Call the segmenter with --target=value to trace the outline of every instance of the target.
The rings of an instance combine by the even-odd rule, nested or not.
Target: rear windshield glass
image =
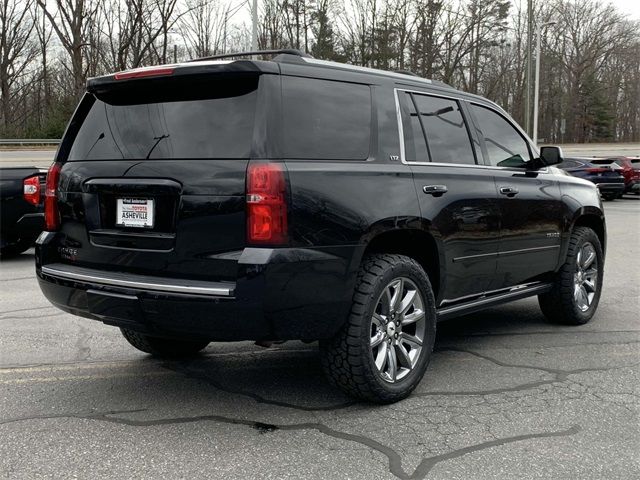
[[[188,84],[167,82],[145,86],[141,83],[130,88],[121,88],[96,98],[78,132],[69,153],[68,160],[166,159],[250,158],[257,95],[258,77],[248,79],[192,81]]]
[[[284,154],[286,158],[312,159],[365,160],[369,155],[371,123],[371,95],[370,86],[308,78],[283,77],[283,112]]]

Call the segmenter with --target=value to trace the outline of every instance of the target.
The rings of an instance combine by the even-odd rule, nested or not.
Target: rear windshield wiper
[[[88,157],[89,154],[100,140],[102,140],[105,136],[104,132],[101,132],[96,139],[88,151],[86,152],[85,157]]]
[[[153,151],[160,142],[164,139],[169,137],[171,135],[167,134],[163,134],[163,135],[157,137],[153,137],[154,140],[156,140],[155,142],[147,154],[145,158],[149,159]]]

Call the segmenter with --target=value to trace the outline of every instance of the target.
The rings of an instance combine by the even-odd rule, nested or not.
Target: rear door
[[[481,105],[471,104],[470,109],[473,114],[482,144],[485,161],[492,169],[496,184],[501,221],[497,271],[491,290],[516,286],[535,279],[540,275],[554,270],[558,264],[564,215],[558,180],[545,169],[532,170],[527,167],[533,156],[528,142],[509,119],[496,110]]]
[[[235,278],[237,254],[245,246],[245,176],[249,159],[265,152],[256,138],[264,138],[265,112],[269,110],[260,100],[276,77],[245,74],[238,77],[231,74],[158,78],[128,81],[103,88],[98,92],[86,94],[64,141],[69,145],[67,152],[61,149],[64,163],[60,182],[61,248],[62,261],[88,267],[168,276],[225,280]]]
[[[482,293],[487,289],[496,269],[496,259],[499,237],[499,222],[495,187],[492,172],[477,165],[477,155],[459,100],[397,89],[396,93],[402,113],[402,130],[404,138],[404,160],[411,166],[419,199],[422,218],[430,223],[429,227],[440,244],[446,277],[441,280],[442,302],[449,303]]]

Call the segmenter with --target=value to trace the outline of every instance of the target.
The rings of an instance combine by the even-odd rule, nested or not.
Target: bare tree
[[[234,14],[249,6],[247,0],[0,0],[0,133],[59,135],[89,76],[169,61],[174,57],[196,57],[249,48],[251,27],[245,16]],[[315,57],[392,70],[408,68],[416,73],[495,100],[520,121],[524,121],[526,13],[506,0],[260,0],[259,48],[298,48],[312,52]],[[542,28],[539,136],[548,141],[640,140],[640,22],[628,20],[604,0],[552,0],[536,3],[535,20],[541,24],[554,17],[558,25]]]
[[[46,0],[36,0],[44,13],[69,57],[71,65],[70,70],[72,76],[74,97],[79,98],[84,89],[87,76],[87,70],[82,48],[90,46],[89,31],[93,27],[92,20],[97,12],[99,3],[88,0],[54,0],[55,7],[48,5]]]
[[[25,90],[26,86],[19,83],[29,66],[36,57],[38,50],[36,43],[32,40],[31,35],[34,29],[34,23],[30,15],[32,1],[20,2],[5,0],[0,0],[0,107],[5,131],[11,131],[15,106],[20,104],[22,97],[26,94]]]
[[[188,53],[192,57],[203,57],[225,51],[228,23],[232,12],[230,3],[225,5],[215,0],[186,0],[187,13],[182,17],[178,24],[178,29],[182,36]]]

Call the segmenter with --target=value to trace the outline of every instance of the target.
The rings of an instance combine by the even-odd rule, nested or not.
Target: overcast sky
[[[640,0],[612,0],[611,3],[617,7],[620,11],[631,16],[634,19],[640,19]]]
[[[627,15],[631,18],[636,20],[640,20],[640,0],[609,0],[609,2],[615,6],[620,12]],[[527,0],[514,0],[514,3],[519,3],[526,8]]]

